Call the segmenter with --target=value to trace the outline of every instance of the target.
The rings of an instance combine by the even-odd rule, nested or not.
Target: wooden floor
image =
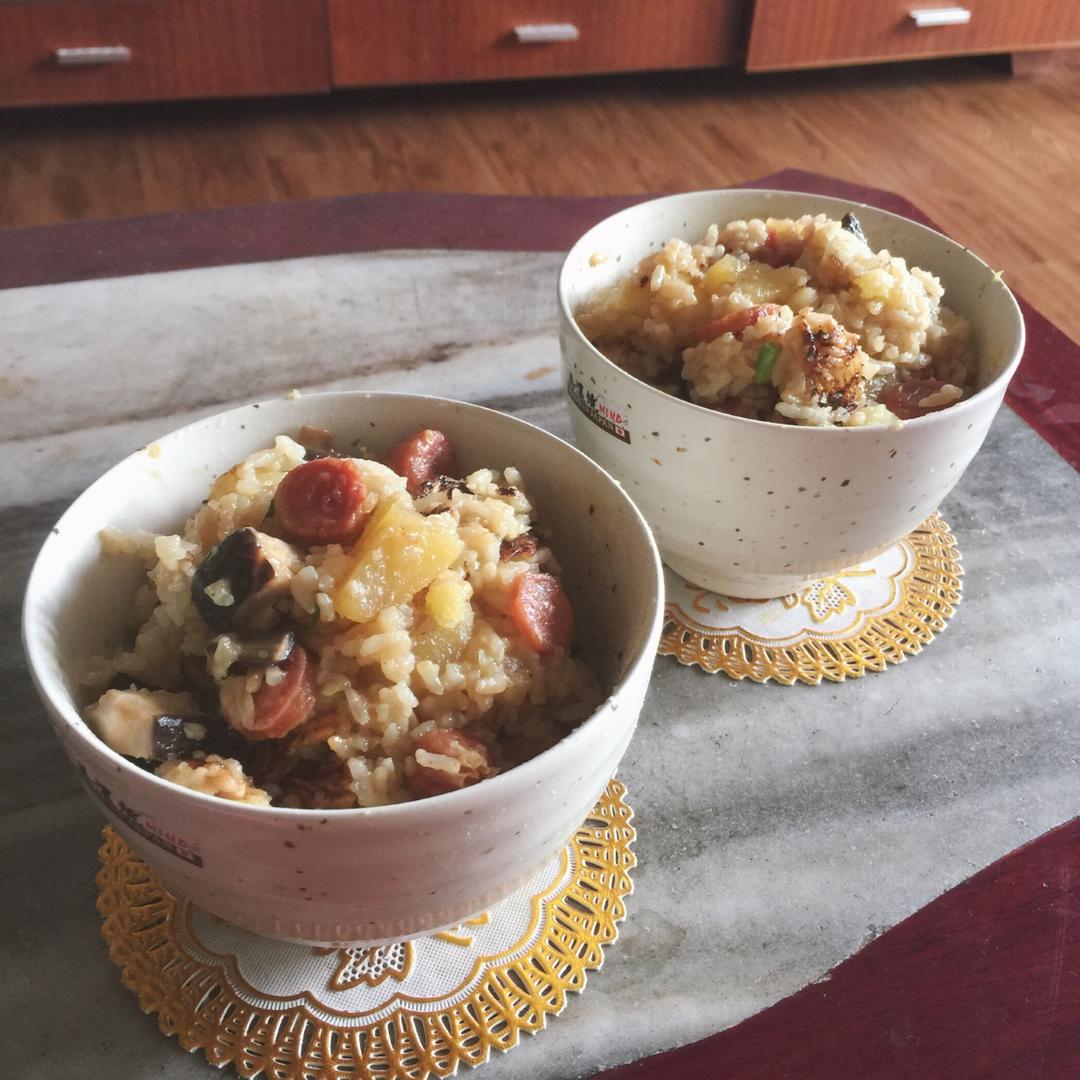
[[[591,194],[664,192],[731,184],[787,166],[797,166],[899,191],[918,204],[957,238],[980,253],[1074,338],[1080,340],[1080,307],[1072,298],[1080,267],[1080,71],[1031,79],[1011,77],[1000,60],[983,59],[756,77],[719,72],[627,76],[542,83],[351,92],[330,98],[55,110],[0,113],[0,225],[22,225],[361,192],[409,189],[498,193]]]

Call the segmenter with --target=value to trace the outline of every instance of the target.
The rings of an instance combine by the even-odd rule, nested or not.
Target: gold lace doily
[[[566,1006],[568,992],[584,990],[587,973],[602,967],[605,946],[615,942],[631,885],[633,826],[623,784],[614,780],[564,851],[525,886],[489,911],[443,933],[379,948],[320,949],[266,939],[231,926],[170,895],[116,833],[106,827],[100,853],[98,905],[111,958],[146,1012],[156,1014],[160,1029],[190,1051],[202,1050],[213,1066],[231,1065],[245,1079],[262,1075],[273,1080],[414,1080],[452,1075],[460,1065],[475,1066],[516,1045],[522,1032],[537,1032]]]
[[[712,673],[721,671],[735,679],[814,684],[856,678],[917,653],[944,629],[960,600],[962,571],[957,543],[945,521],[936,512],[920,527],[876,558],[815,582],[798,593],[773,600],[759,601],[733,599],[688,585],[670,570],[666,570],[665,620],[658,652]]]

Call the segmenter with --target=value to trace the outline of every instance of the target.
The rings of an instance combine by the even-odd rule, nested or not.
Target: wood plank
[[[665,192],[731,184],[793,164],[892,190],[911,199],[960,240],[1005,272],[1009,281],[1080,341],[1080,311],[1067,297],[1077,259],[1068,253],[1066,237],[1080,234],[1080,204],[1068,197],[1080,172],[1080,133],[1075,112],[1080,73],[1065,73],[1051,80],[1017,80],[989,61],[958,60],[947,63],[751,77],[732,72],[478,86],[372,91],[319,99],[9,113],[0,131],[0,225],[20,225],[372,191],[411,190],[554,195]]]
[[[1045,78],[1080,69],[1080,47],[1069,49],[1056,49],[1015,52],[1010,55],[1010,63],[1012,74],[1017,77],[1034,77]]]

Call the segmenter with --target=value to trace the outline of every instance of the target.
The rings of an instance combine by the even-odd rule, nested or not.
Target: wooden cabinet
[[[766,71],[950,55],[1062,48],[1080,45],[1080,4],[1073,0],[961,0],[957,5],[903,0],[756,0],[746,64],[748,71]],[[922,13],[917,21],[912,13]]]
[[[607,72],[744,65],[753,72],[979,52],[1007,52],[1080,46],[1080,0],[961,0],[960,13],[970,15],[962,24],[918,26],[911,12],[948,9],[955,20],[959,7],[908,0],[0,0],[0,106],[304,93],[343,87],[538,77]]]
[[[745,0],[329,0],[333,83],[345,86],[530,77],[612,71],[715,66],[737,62],[742,53],[749,7]]]
[[[324,0],[21,0],[15,3],[0,1],[0,104],[8,105],[298,93],[329,89]]]

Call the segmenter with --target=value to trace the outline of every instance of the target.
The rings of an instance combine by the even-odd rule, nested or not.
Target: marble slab
[[[734,1023],[813,981],[874,936],[997,857],[1080,811],[1079,541],[1080,476],[1012,412],[1003,409],[983,450],[943,508],[965,558],[964,600],[945,634],[906,664],[846,684],[785,687],[734,682],[660,659],[636,739],[620,769],[637,812],[639,865],[627,923],[604,968],[550,1030],[483,1069],[493,1079],[585,1077],[603,1067],[690,1041]],[[37,546],[68,501],[111,463],[169,429],[232,404],[285,392],[349,387],[423,392],[491,403],[566,436],[568,425],[560,390],[554,295],[557,254],[414,251],[330,256],[0,291],[0,535],[10,563],[0,591],[0,664],[9,741],[0,763],[0,849],[4,921],[0,947],[0,1035],[9,1075],[44,1080],[78,1075],[176,1079],[212,1075],[206,1064],[163,1037],[121,984],[99,938],[93,879],[101,818],[81,792],[36,702],[17,639],[21,593]]]

